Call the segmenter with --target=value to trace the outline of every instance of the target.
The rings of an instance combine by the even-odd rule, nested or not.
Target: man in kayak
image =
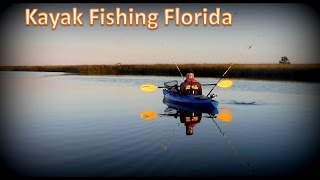
[[[200,83],[194,78],[194,74],[192,73],[187,73],[185,81],[181,83],[180,87],[180,91],[182,95],[202,95],[202,87],[201,83]]]

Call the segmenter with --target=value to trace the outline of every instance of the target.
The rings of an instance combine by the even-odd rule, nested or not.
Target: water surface
[[[200,122],[195,124],[193,135],[186,135],[186,126],[178,117],[162,115],[167,107],[162,101],[163,95],[160,89],[151,93],[141,92],[140,85],[147,83],[163,86],[163,82],[175,79],[181,81],[181,77],[147,76],[89,76],[67,75],[60,73],[22,72],[1,72],[2,118],[2,153],[5,163],[19,175],[36,176],[194,176],[260,176],[291,175],[306,170],[312,163],[319,152],[318,144],[319,118],[318,112],[319,84],[295,82],[243,80],[234,79],[234,85],[227,89],[216,87],[213,92],[218,95],[215,99],[220,102],[219,107],[220,112],[226,111],[232,115],[232,121],[224,121],[217,118],[212,119],[203,114]],[[153,111],[159,113],[156,118],[150,120],[142,119],[139,114],[146,111]],[[216,78],[197,78],[201,83],[216,83]],[[208,93],[211,87],[203,87],[204,94]]]

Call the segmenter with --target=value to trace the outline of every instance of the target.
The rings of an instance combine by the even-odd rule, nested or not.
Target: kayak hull
[[[219,102],[206,97],[207,96],[199,95],[180,95],[177,93],[171,92],[166,89],[163,89],[164,99],[163,98],[163,103],[164,103],[170,107],[172,107],[179,110],[191,112],[199,112],[213,114],[218,114],[218,106]]]

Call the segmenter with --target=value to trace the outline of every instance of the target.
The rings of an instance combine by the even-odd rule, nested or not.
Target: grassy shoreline
[[[50,72],[59,72],[72,73],[82,75],[139,75],[180,76],[180,75],[174,64],[141,64],[129,65],[64,65],[42,66],[0,66],[0,71],[27,71]],[[234,64],[227,75],[228,78],[262,79],[263,80],[282,80],[295,81],[316,82],[320,82],[320,64]],[[197,77],[220,77],[231,64],[177,64],[184,76],[188,72],[194,72]]]

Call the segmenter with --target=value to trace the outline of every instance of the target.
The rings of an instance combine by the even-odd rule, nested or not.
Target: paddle
[[[153,111],[145,111],[140,114],[140,117],[145,120],[150,121],[158,117],[159,116],[174,116],[178,114],[158,114],[157,112]],[[228,109],[222,109],[220,113],[215,116],[215,118],[216,118],[223,122],[232,122],[233,120],[232,112]],[[210,116],[211,117],[205,116],[203,117],[208,118],[213,118]]]
[[[145,111],[141,113],[140,116],[141,118],[150,121],[148,120],[153,120],[154,119],[158,116],[157,112],[153,111]]]
[[[232,86],[233,85],[233,81],[229,80],[225,80],[221,81],[216,84],[202,84],[202,86],[208,86],[213,85],[218,86],[222,88],[228,88]],[[141,86],[141,90],[145,92],[151,92],[157,90],[159,88],[166,88],[162,86],[156,86],[152,84],[144,84]]]

